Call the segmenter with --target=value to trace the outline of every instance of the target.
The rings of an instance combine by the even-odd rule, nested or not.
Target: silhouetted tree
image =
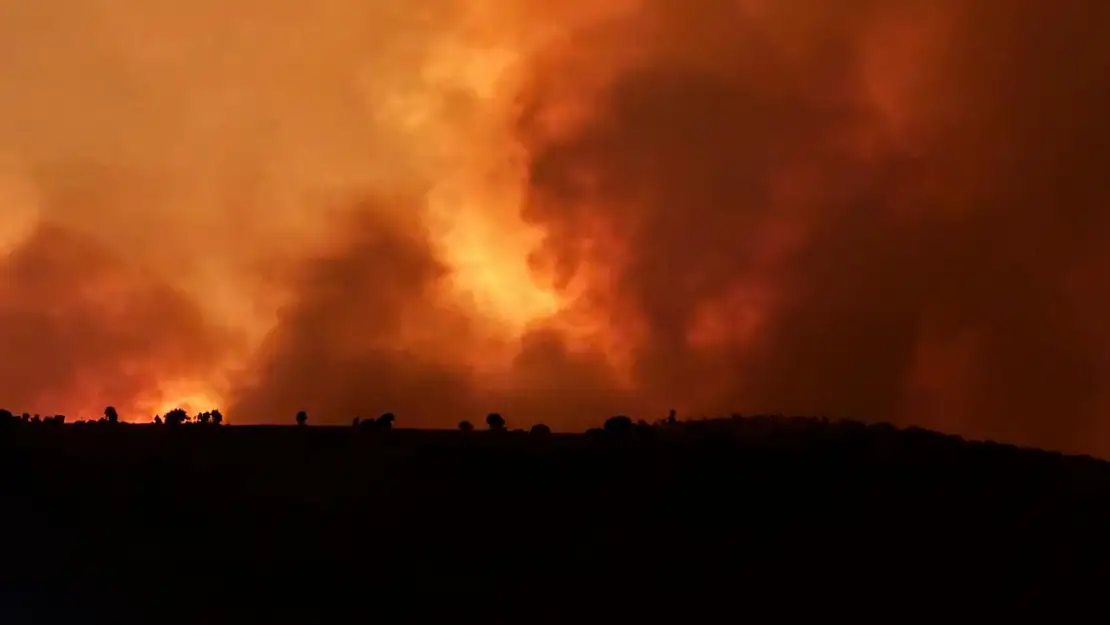
[[[306,426],[308,418],[307,412],[302,410],[296,414],[296,422],[298,426]]]
[[[188,414],[183,408],[176,408],[166,413],[164,417],[165,424],[171,426],[177,426],[186,423],[189,419]]]
[[[530,434],[534,435],[543,436],[549,435],[552,433],[548,425],[542,424],[534,424],[530,430]]]
[[[668,416],[667,421],[668,424],[673,425],[677,423],[677,413],[675,409],[671,409]]]
[[[33,417],[32,422],[38,424],[36,423],[41,423],[42,420],[40,415],[36,413]]]
[[[490,413],[486,418],[486,422],[489,429],[493,431],[501,431],[505,430],[506,423],[503,417],[498,413]]]
[[[356,429],[358,429],[358,428],[360,424],[360,418],[356,416],[352,421],[352,427]]]
[[[462,420],[458,425],[458,429],[461,431],[468,432],[473,431],[474,427],[472,423],[467,420]]]
[[[206,411],[198,414],[196,420],[198,424],[206,425],[210,423],[211,417],[211,413]]]
[[[8,410],[4,409],[0,409],[0,421],[5,421],[14,420],[15,418],[14,414]]]
[[[378,430],[391,430],[395,421],[395,416],[392,412],[387,412],[378,417],[375,424]]]
[[[24,412],[21,416],[21,420],[26,423],[29,423],[31,420],[31,415],[28,413]]]
[[[57,425],[63,425],[67,419],[65,415],[58,414],[53,417],[53,422]]]
[[[223,424],[224,417],[219,409],[213,409],[210,414],[211,420],[213,425],[219,426]]]
[[[115,407],[109,406],[104,409],[104,417],[108,423],[114,424],[118,422],[118,413]]]
[[[633,423],[630,417],[619,415],[610,418],[605,421],[603,429],[607,432],[612,433],[625,433],[630,432],[633,428]]]
[[[155,415],[153,419],[153,423],[156,425],[162,425],[163,421],[160,415]]]

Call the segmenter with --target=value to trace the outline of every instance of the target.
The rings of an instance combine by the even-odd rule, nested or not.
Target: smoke
[[[549,231],[544,252],[571,273],[605,268],[617,274],[601,287],[625,325],[639,326],[630,361],[635,388],[702,410],[736,408],[824,413],[921,423],[954,431],[1054,446],[1098,448],[1107,377],[1105,332],[1095,320],[1105,301],[1106,189],[1098,169],[1110,136],[1098,113],[1108,102],[1096,85],[1106,75],[1108,55],[1092,24],[1107,23],[1108,12],[1075,3],[986,5],[972,2],[792,3],[659,2],[576,43],[575,55],[597,58],[589,44],[635,32],[639,57],[621,67],[586,106],[591,113],[568,129],[544,130],[543,113],[553,102],[580,96],[555,70],[539,76],[524,119],[531,160],[532,193],[526,214]],[[586,251],[582,242],[594,237],[610,242]]]
[[[462,3],[339,0],[314,8],[300,2],[148,2],[137,8],[119,2],[0,2],[0,248],[9,252],[0,283],[0,391],[14,410],[93,412],[112,402],[139,419],[179,402],[221,403],[235,423],[280,421],[303,408],[318,422],[342,422],[392,409],[408,425],[445,426],[498,409],[516,426],[542,420],[558,428],[585,428],[620,410],[653,419],[672,405],[686,413],[771,410],[915,423],[973,436],[1105,453],[1110,351],[1106,190],[1100,165],[1110,143],[1103,83],[1110,57],[1099,31],[1110,11],[1081,2],[866,1],[781,3],[753,0]]]

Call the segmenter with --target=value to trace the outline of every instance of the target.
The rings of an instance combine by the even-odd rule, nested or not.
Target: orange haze
[[[1110,6],[1085,1],[865,0],[570,0],[331,0],[145,0],[0,0],[0,402],[13,410],[86,416],[113,402],[126,418],[142,421],[174,404],[218,404],[234,423],[286,421],[299,408],[327,423],[394,410],[406,425],[447,426],[496,408],[516,426],[542,420],[562,429],[587,427],[618,410],[653,419],[673,406],[686,413],[784,411],[914,423],[974,436],[1110,454],[1110,279],[1110,187],[1106,184]]]

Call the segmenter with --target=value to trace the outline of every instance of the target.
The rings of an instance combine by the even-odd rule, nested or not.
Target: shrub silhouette
[[[118,413],[115,407],[109,406],[104,409],[104,418],[110,423],[114,424],[118,422]]]
[[[395,415],[390,412],[386,412],[378,417],[375,422],[376,428],[380,430],[388,430],[392,429],[395,419]]]
[[[307,412],[302,410],[297,413],[295,418],[298,426],[306,426],[308,418]]]
[[[210,423],[211,417],[211,413],[206,411],[198,414],[196,420],[197,424],[206,425]]]
[[[178,426],[188,422],[189,418],[188,414],[183,408],[176,408],[166,413],[164,417],[166,425],[174,426]]]
[[[222,425],[224,418],[220,410],[214,408],[210,414],[212,424],[217,426]]]
[[[610,418],[605,421],[603,428],[606,432],[613,433],[621,433],[621,434],[629,432],[633,429],[633,423],[630,417],[619,415]]]
[[[5,421],[16,419],[15,418],[14,414],[8,410],[4,409],[0,409],[0,420]]]
[[[490,413],[486,418],[487,427],[492,431],[505,431],[506,423],[503,417],[498,413]]]
[[[467,432],[473,431],[474,427],[472,423],[467,420],[463,420],[458,424],[458,428],[460,431]]]
[[[163,421],[160,415],[155,415],[153,418],[153,423],[156,425],[162,425]]]
[[[533,425],[530,430],[530,434],[534,435],[543,436],[550,435],[551,433],[550,427],[543,423]]]

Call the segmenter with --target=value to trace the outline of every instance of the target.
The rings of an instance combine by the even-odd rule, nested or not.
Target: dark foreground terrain
[[[870,622],[934,621],[938,618],[1088,618],[1105,615],[1110,523],[1110,469],[1102,462],[992,444],[973,444],[923,431],[781,419],[731,419],[568,436],[505,432],[357,431],[351,428],[7,424],[0,430],[0,511],[3,527],[0,585],[0,623],[288,623],[450,622],[707,623],[851,619]]]

